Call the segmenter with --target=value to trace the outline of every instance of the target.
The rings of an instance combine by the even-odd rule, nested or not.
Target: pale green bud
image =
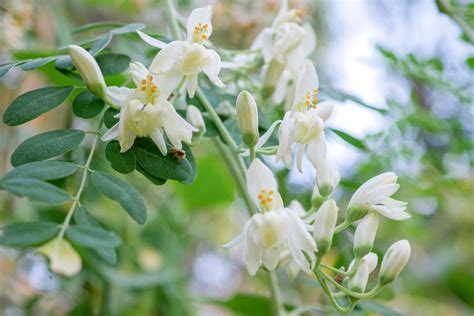
[[[82,265],[81,257],[79,255],[70,244],[69,242],[64,239],[58,237],[50,241],[45,244],[38,249],[38,252],[48,257],[50,263],[50,267],[51,271],[60,274],[70,277],[80,272]]]
[[[96,95],[103,99],[105,98],[106,94],[106,86],[105,81],[99,66],[92,55],[87,51],[81,47],[74,45],[70,45],[68,48],[69,55],[70,55],[73,63],[80,73],[82,78],[91,92]]]
[[[314,227],[313,235],[315,239],[318,246],[318,255],[324,255],[328,251],[331,246],[333,235],[337,220],[338,208],[335,201],[332,199],[325,202],[320,208],[316,214],[313,227]]]
[[[366,255],[371,251],[377,230],[378,226],[378,215],[374,212],[370,212],[360,221],[356,229],[354,236],[354,255],[356,258],[360,258]]]
[[[253,148],[257,142],[259,138],[258,123],[258,112],[256,103],[252,95],[248,92],[244,90],[238,95],[236,107],[238,123],[241,131],[244,143],[250,148]]]
[[[410,243],[406,240],[400,240],[391,245],[385,254],[382,262],[379,277],[379,282],[381,285],[385,285],[391,282],[396,279],[407,263],[410,257],[411,251]]]

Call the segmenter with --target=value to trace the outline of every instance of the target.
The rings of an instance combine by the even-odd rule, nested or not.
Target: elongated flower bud
[[[189,105],[187,109],[186,118],[189,123],[198,129],[199,129],[199,132],[205,132],[206,128],[203,117],[201,113],[198,108],[193,105]]]
[[[264,78],[262,93],[264,98],[268,98],[269,97],[274,93],[275,87],[280,79],[284,69],[285,69],[285,65],[275,60],[272,60],[268,67],[266,72]]]
[[[55,238],[42,246],[38,250],[38,252],[43,254],[49,258],[50,262],[50,268],[53,272],[67,276],[72,276],[80,272],[82,266],[82,262],[80,257],[74,249],[69,243],[69,242],[61,238]]]
[[[364,292],[369,278],[370,273],[376,268],[378,259],[377,255],[374,253],[369,253],[368,255],[364,256],[361,260],[360,264],[355,274],[350,278],[349,277],[348,285],[351,290],[359,292]],[[354,260],[349,267],[347,271],[351,271],[353,264],[355,264]]]
[[[354,247],[353,251],[356,258],[360,258],[366,255],[371,251],[377,230],[378,224],[378,215],[374,212],[370,212],[361,220],[356,229],[354,237]]]
[[[72,45],[68,46],[68,51],[74,65],[79,71],[82,78],[91,92],[101,98],[105,98],[106,94],[106,86],[103,75],[97,63],[91,54],[80,46]]]
[[[258,123],[258,112],[256,103],[252,95],[248,92],[244,90],[238,95],[237,100],[236,108],[238,121],[244,142],[249,148],[253,148],[257,142],[259,138]]]
[[[385,254],[381,266],[379,278],[379,282],[381,285],[385,285],[391,282],[396,279],[407,263],[410,257],[411,251],[410,243],[406,240],[400,240],[391,245]]]
[[[322,256],[328,251],[331,246],[332,240],[337,219],[338,209],[336,203],[332,198],[324,203],[316,214],[314,222],[314,230],[313,235],[317,243],[319,251],[318,250],[318,255]]]
[[[319,163],[317,170],[317,181],[320,192],[322,196],[329,196],[332,192],[335,187],[339,184],[340,179],[340,175],[337,169],[326,159],[322,159]]]

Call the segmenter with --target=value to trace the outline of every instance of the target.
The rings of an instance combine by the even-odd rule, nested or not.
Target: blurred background
[[[367,179],[381,172],[396,171],[402,188],[395,198],[408,202],[412,219],[404,222],[381,220],[375,246],[380,258],[389,245],[399,239],[409,239],[412,245],[412,258],[399,279],[373,302],[362,302],[354,315],[472,315],[474,311],[474,196],[473,188],[474,86],[474,53],[473,44],[474,4],[466,1],[390,0],[353,1],[349,0],[324,1],[294,0],[289,6],[304,9],[304,19],[312,23],[318,37],[317,52],[312,57],[320,77],[322,98],[337,100],[337,107],[327,126],[345,131],[344,138],[330,133],[329,154],[344,178],[335,195],[344,206],[356,188]],[[50,273],[45,259],[31,251],[21,251],[0,247],[0,315],[269,315],[267,275],[262,273],[253,278],[248,275],[239,249],[226,250],[220,246],[237,235],[247,219],[246,210],[237,198],[232,180],[212,142],[208,139],[194,150],[198,168],[198,179],[191,186],[168,181],[164,186],[153,186],[138,174],[126,177],[144,196],[148,205],[149,219],[144,226],[135,225],[115,204],[90,188],[85,193],[86,207],[106,226],[119,233],[124,241],[119,251],[118,265],[110,266],[87,256],[83,272],[70,280]],[[168,34],[165,4],[157,0],[29,0],[0,0],[0,64],[14,60],[45,56],[51,51],[82,40],[70,32],[83,24],[101,21],[146,23],[148,33]],[[214,44],[229,49],[247,49],[261,29],[270,24],[279,7],[278,0],[246,1],[214,1],[178,0],[178,6],[184,17],[193,8],[210,3],[214,6]],[[70,104],[66,104],[32,122],[20,127],[8,127],[0,123],[0,176],[12,168],[9,161],[12,152],[21,141],[42,131],[77,126],[87,129],[88,122],[72,117]],[[69,79],[57,73],[52,65],[28,73],[14,67],[0,81],[0,108],[2,113],[15,97],[27,91],[52,84],[65,84]],[[47,207],[0,191],[0,224],[45,219],[61,222],[67,209]],[[313,168],[306,161],[303,174],[285,169],[268,161],[276,169],[285,202],[297,199],[307,207],[315,180]],[[292,305],[325,301],[317,283],[301,275],[294,282],[280,270],[284,300]],[[115,52],[124,52],[134,60],[149,56],[146,45],[135,37],[128,39],[115,39],[109,47]],[[350,236],[337,236],[327,262],[337,266],[346,265],[351,259]],[[96,155],[95,168],[110,168],[103,155]],[[79,157],[84,154],[77,149],[70,156]]]

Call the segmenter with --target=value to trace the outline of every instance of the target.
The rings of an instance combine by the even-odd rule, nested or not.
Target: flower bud
[[[206,131],[206,128],[203,117],[201,113],[197,107],[193,105],[189,105],[187,108],[186,118],[189,123],[198,129],[199,129],[200,134],[202,131],[202,133]]]
[[[314,227],[313,235],[317,243],[319,251],[318,250],[318,255],[324,255],[328,251],[331,246],[332,240],[337,219],[338,209],[336,203],[332,198],[323,204],[316,214],[313,227]]]
[[[391,245],[385,254],[381,266],[379,278],[379,282],[381,285],[385,285],[391,282],[398,277],[399,274],[408,262],[411,252],[411,248],[409,242],[406,240],[400,240]]]
[[[50,263],[50,267],[51,271],[60,274],[64,275],[69,277],[79,273],[82,267],[82,262],[80,257],[78,254],[70,244],[70,243],[62,238],[58,237],[41,246],[38,250],[38,252],[43,254],[48,257]]]
[[[244,90],[238,95],[237,100],[236,108],[238,121],[244,142],[249,148],[253,148],[257,142],[259,138],[258,123],[258,112],[256,103],[254,99],[250,93]]]
[[[340,175],[337,169],[326,159],[322,159],[318,164],[317,173],[317,181],[320,192],[322,196],[329,196],[337,185],[339,184],[340,179]]]
[[[285,65],[275,60],[272,60],[269,65],[266,71],[264,78],[262,93],[264,99],[265,99],[269,97],[274,94],[275,88],[275,87],[279,81],[285,68]]]
[[[377,230],[378,224],[378,215],[374,212],[370,212],[360,221],[356,229],[354,237],[354,247],[353,251],[356,258],[360,258],[366,255],[371,251]]]
[[[79,71],[82,78],[91,92],[101,98],[105,98],[106,94],[106,85],[101,71],[98,64],[90,53],[81,47],[75,45],[71,45],[68,47],[68,51],[74,65]]]
[[[374,253],[370,253],[362,258],[358,268],[355,274],[350,278],[349,277],[348,285],[351,290],[359,292],[364,292],[369,278],[370,273],[376,268],[378,259],[377,255]],[[355,264],[355,261],[352,261],[351,265],[350,265],[348,270],[351,271],[353,264]]]

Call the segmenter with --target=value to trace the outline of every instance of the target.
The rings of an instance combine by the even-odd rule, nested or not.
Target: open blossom
[[[163,155],[167,155],[167,149],[165,139],[165,135],[174,147],[180,149],[182,148],[182,142],[190,143],[192,138],[192,133],[198,130],[177,114],[173,106],[167,99],[171,92],[173,84],[169,77],[165,76],[155,76],[149,73],[145,66],[140,63],[132,63],[130,67],[133,80],[137,87],[134,89],[113,87],[107,88],[107,98],[120,107],[119,122],[106,132],[102,138],[104,140],[118,139],[121,147],[121,152],[127,151],[133,144],[136,137],[151,137],[156,144]]]
[[[300,71],[305,59],[313,52],[316,46],[316,36],[310,24],[300,24],[300,15],[303,11],[296,9],[288,10],[288,0],[282,0],[280,9],[271,26],[262,30],[252,44],[251,49],[261,49],[266,67],[265,86],[275,88],[274,98],[277,103],[281,102],[286,94],[288,85],[291,81],[296,79],[297,75]]]
[[[64,275],[69,277],[74,275],[80,272],[82,268],[82,263],[81,258],[79,255],[70,244],[69,242],[61,238],[58,237],[48,242],[38,249],[38,252],[43,254],[49,258],[50,262],[50,268],[53,272]]]
[[[177,40],[167,44],[161,42],[152,38],[141,32],[139,34],[146,42],[161,49],[152,62],[150,67],[150,71],[155,74],[159,74],[168,73],[168,77],[178,78],[178,83],[184,76],[189,97],[193,97],[197,88],[198,76],[199,72],[204,72],[213,83],[221,88],[225,86],[218,76],[221,68],[221,58],[214,50],[206,48],[203,44],[208,40],[212,33],[213,28],[211,23],[212,11],[212,6],[206,6],[192,11],[187,22],[187,37],[186,41]]]
[[[411,217],[409,213],[405,212],[407,203],[390,198],[398,190],[400,186],[397,182],[397,175],[392,172],[385,172],[370,179],[360,186],[353,195],[349,203],[348,208],[356,207],[359,206],[368,207],[381,215],[394,220],[405,220]]]
[[[277,183],[272,171],[258,159],[254,159],[247,172],[247,189],[251,198],[261,211],[254,215],[246,224],[241,235],[225,246],[232,247],[243,242],[246,265],[249,273],[253,276],[262,264],[269,270],[275,270],[282,256],[287,250],[301,270],[309,272],[309,264],[304,255],[303,250],[311,256],[318,250],[316,244],[307,230],[305,224],[293,210],[284,207],[281,197],[277,190]]]
[[[291,164],[294,151],[298,152],[296,160],[297,167],[301,172],[303,154],[306,147],[308,151],[308,156],[315,168],[318,168],[318,162],[326,156],[326,146],[324,134],[324,121],[330,117],[333,109],[333,102],[324,102],[317,104],[318,101],[317,96],[319,85],[319,80],[315,68],[311,62],[307,60],[304,68],[296,84],[295,94],[291,112],[289,110],[285,115],[279,131],[279,139],[280,141],[276,156],[277,161],[283,160],[289,168]]]

